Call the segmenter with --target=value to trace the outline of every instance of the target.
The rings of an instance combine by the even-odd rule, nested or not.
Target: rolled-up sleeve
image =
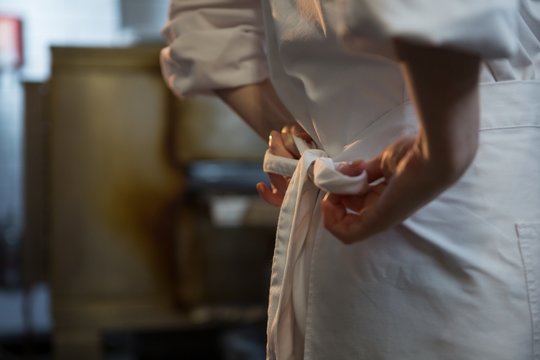
[[[518,49],[517,29],[519,0],[366,0],[339,0],[338,33],[345,47],[353,50],[366,41],[386,40],[390,38],[402,38],[425,45],[444,46],[478,54],[484,58],[495,58],[508,57]]]
[[[259,82],[268,77],[268,71],[263,46],[264,34],[259,0],[171,0],[168,21],[161,32],[168,44],[160,53],[162,72],[168,86],[180,97],[210,92],[215,89],[236,87]]]

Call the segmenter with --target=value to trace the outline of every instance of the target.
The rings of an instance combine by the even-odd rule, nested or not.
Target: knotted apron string
[[[301,155],[299,161],[274,155],[267,151],[265,155],[263,167],[265,172],[291,177],[290,182],[281,207],[276,235],[276,245],[273,263],[270,290],[268,333],[268,351],[269,359],[282,360],[289,360],[294,358],[294,336],[295,318],[292,297],[293,274],[295,265],[303,250],[306,238],[312,219],[312,210],[316,206],[319,190],[339,194],[359,194],[366,191],[369,186],[365,171],[357,176],[347,176],[336,170],[336,164],[323,150],[313,149],[302,139],[295,137],[294,141]],[[306,286],[306,284],[295,284],[295,286]]]

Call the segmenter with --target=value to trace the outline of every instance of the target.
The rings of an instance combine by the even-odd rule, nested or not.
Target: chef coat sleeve
[[[168,44],[160,53],[162,72],[168,86],[180,97],[210,92],[215,89],[236,87],[259,82],[267,78],[268,74],[265,55],[263,49],[263,38],[262,17],[259,0],[170,0],[169,19],[161,32]]]
[[[337,29],[343,44],[352,51],[362,48],[362,44],[387,40],[391,38],[400,38],[425,45],[449,47],[477,54],[486,59],[508,57],[518,49],[517,33],[519,0],[353,0],[339,0]]]

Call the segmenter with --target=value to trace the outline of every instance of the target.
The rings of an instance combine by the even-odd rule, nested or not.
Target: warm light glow
[[[297,5],[299,13],[304,17],[310,21],[315,22],[320,26],[325,36],[326,36],[326,24],[323,15],[320,0],[297,0]]]

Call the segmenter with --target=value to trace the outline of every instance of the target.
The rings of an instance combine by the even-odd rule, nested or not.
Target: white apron
[[[387,49],[379,47],[354,55],[345,54],[333,38],[330,25],[322,35],[320,28],[292,15],[291,2],[275,0],[265,14],[273,14],[266,19],[270,64],[273,82],[285,103],[318,144],[319,150],[305,150],[293,173],[291,161],[266,155],[265,170],[293,176],[281,210],[271,283],[268,331],[268,358],[280,360],[298,359],[323,360],[356,359],[459,360],[517,360],[540,359],[540,82],[536,80],[497,82],[492,71],[507,69],[512,62],[486,64],[482,73],[480,146],[475,161],[458,183],[397,227],[354,245],[343,245],[323,228],[319,206],[325,191],[351,185],[339,177],[322,187],[318,184],[321,168],[326,168],[326,180],[332,179],[330,159],[336,162],[371,158],[399,136],[416,130],[416,116],[404,90],[400,71]]]
[[[322,151],[307,150],[299,161],[284,202],[279,223],[270,294],[269,359],[307,359],[468,359],[519,360],[538,359],[540,352],[540,125],[540,82],[507,82],[483,85],[481,91],[483,104],[495,102],[497,106],[482,107],[480,146],[476,159],[460,181],[401,225],[358,244],[344,245],[323,229],[318,208],[322,193],[314,184],[322,170],[313,172],[313,167],[326,165],[320,159],[328,156]],[[370,141],[364,148],[360,141],[337,158],[370,158],[372,141],[380,142],[381,146],[402,133],[409,133],[415,122],[411,104],[405,104],[379,120],[365,135]],[[290,166],[290,160],[267,157],[265,164],[266,170],[286,174]],[[325,182],[326,187],[340,192],[349,185],[336,175],[337,184]]]
[[[170,44],[162,53],[163,72],[168,84],[180,96],[209,92],[213,89],[255,83],[265,78],[270,70],[272,81],[285,105],[316,142],[318,150],[306,149],[297,164],[268,156],[264,168],[293,175],[280,215],[271,283],[268,331],[268,359],[275,360],[307,359],[316,360],[540,360],[540,2],[536,0],[407,0],[322,0],[320,8],[307,6],[318,0],[262,0],[262,11],[257,0],[172,0],[170,19],[163,32]],[[372,158],[399,135],[416,131],[415,113],[408,100],[398,63],[393,61],[388,39],[395,35],[434,45],[445,45],[479,53],[487,60],[482,69],[480,146],[474,163],[456,184],[397,227],[352,245],[343,245],[323,228],[319,205],[325,189],[355,186],[332,171],[332,162]],[[366,186],[359,177],[357,191]],[[354,53],[343,51],[343,43]]]

